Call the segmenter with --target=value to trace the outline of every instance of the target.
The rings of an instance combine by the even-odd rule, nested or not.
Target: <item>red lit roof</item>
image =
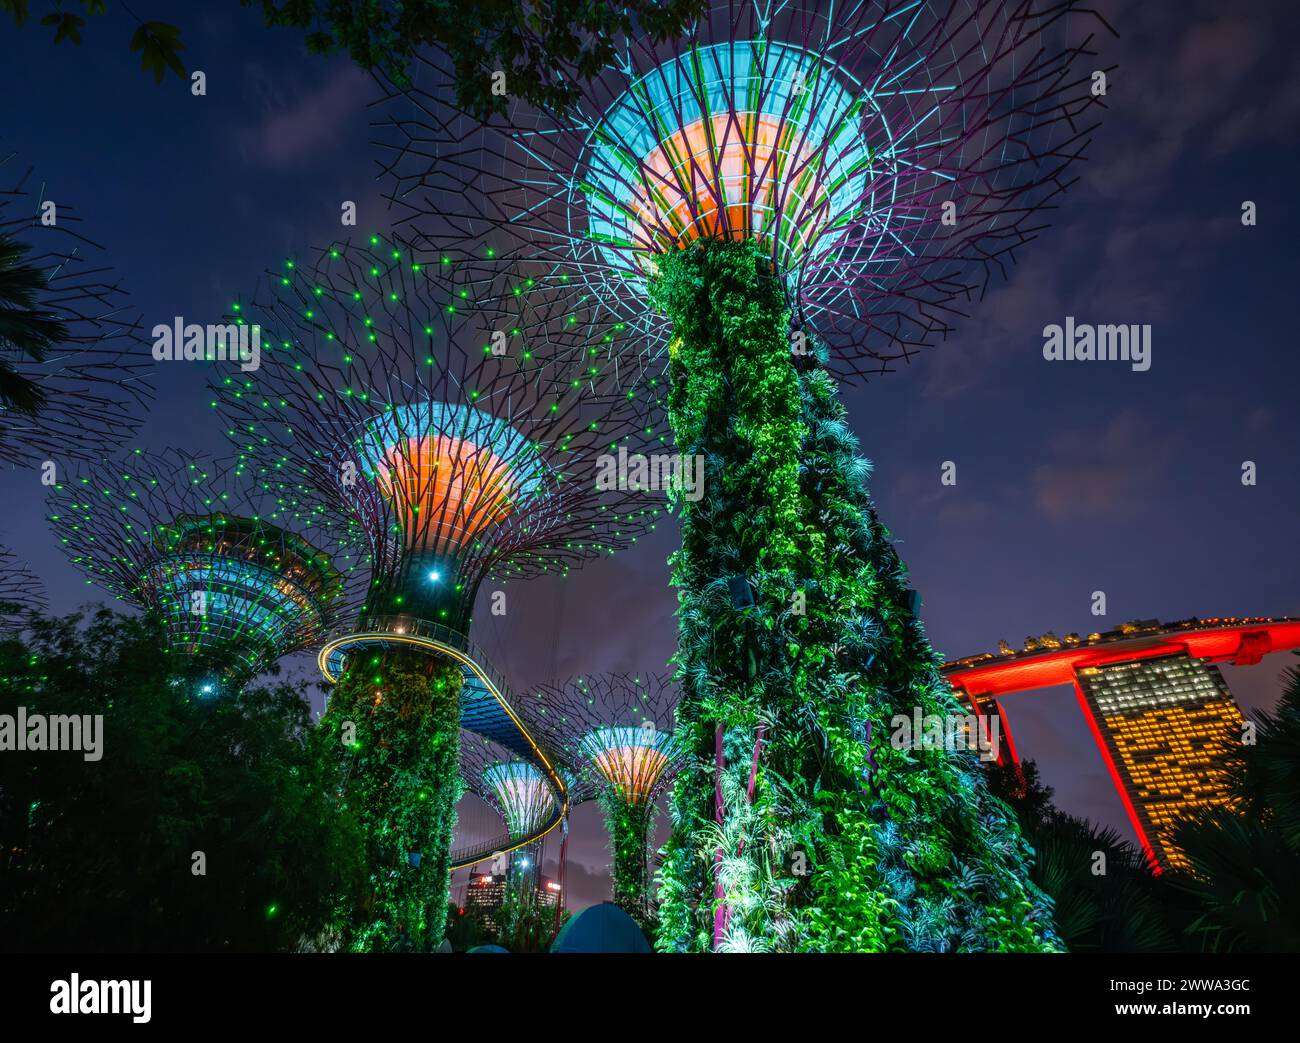
[[[1040,688],[1073,683],[1076,668],[1105,665],[1179,653],[1214,662],[1254,665],[1266,654],[1300,648],[1300,619],[1280,619],[1246,622],[1226,621],[1220,626],[1213,620],[1202,620],[1193,628],[1179,628],[1057,649],[1022,652],[966,666],[954,664],[944,668],[944,675],[956,686],[975,696],[1002,695]]]

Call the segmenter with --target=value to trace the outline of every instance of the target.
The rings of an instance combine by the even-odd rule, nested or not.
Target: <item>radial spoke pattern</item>
[[[90,582],[155,616],[163,623],[171,651],[192,658],[195,669],[230,678],[242,678],[261,671],[286,654],[314,646],[354,602],[347,576],[359,557],[360,535],[319,506],[293,500],[255,481],[250,471],[238,462],[190,456],[171,450],[156,455],[137,451],[120,462],[105,463],[54,487],[49,495],[50,522],[65,551]]]
[[[13,155],[0,154],[0,324],[0,373],[30,383],[33,396],[17,402],[0,397],[0,462],[22,465],[48,458],[96,460],[116,450],[136,429],[151,393],[148,379],[154,363],[141,335],[140,320],[114,272],[104,260],[104,250],[81,231],[81,217],[72,206],[50,196],[47,185]]]

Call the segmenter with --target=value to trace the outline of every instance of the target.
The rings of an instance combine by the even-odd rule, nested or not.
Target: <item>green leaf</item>
[[[28,15],[28,9],[27,0],[0,0],[0,10],[7,11],[13,15],[17,26],[21,26],[25,22]]]
[[[86,23],[86,19],[71,13],[65,12],[48,14],[41,19],[41,25],[58,25],[53,43],[59,43],[67,39],[78,45],[82,42],[80,32]]]
[[[140,52],[142,67],[145,71],[152,72],[156,83],[161,83],[169,67],[180,78],[186,77],[186,71],[176,52],[185,48],[179,37],[180,29],[166,23],[153,21],[140,24],[131,38],[130,51]]]

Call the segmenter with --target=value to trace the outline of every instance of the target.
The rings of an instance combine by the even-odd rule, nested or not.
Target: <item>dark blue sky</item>
[[[1121,2],[1098,3],[1122,37],[1106,48],[1112,110],[1076,186],[1006,284],[996,286],[952,339],[902,371],[846,393],[863,451],[875,461],[874,495],[923,596],[925,623],[939,652],[953,658],[1050,630],[1087,632],[1136,618],[1200,615],[1300,615],[1300,569],[1294,547],[1300,488],[1294,402],[1300,378],[1294,323],[1297,276],[1300,74],[1293,52],[1300,16],[1292,0]],[[0,29],[0,150],[36,167],[52,199],[77,206],[87,233],[105,245],[150,327],[178,315],[208,322],[265,268],[337,235],[340,202],[356,200],[362,233],[387,226],[368,127],[374,90],[348,60],[311,57],[293,32],[268,30],[235,0],[140,1],[136,13],[182,27],[188,67],[207,72],[208,95],[198,99],[174,76],[157,87],[126,48],[132,23],[120,12],[92,21],[81,47],[53,46],[41,26]],[[661,671],[673,646],[673,599],[664,562],[676,535],[665,526],[633,551],[560,581],[515,584],[504,621],[480,611],[475,636],[518,687],[554,676],[610,670]],[[1007,700],[1021,754],[1037,759],[1063,808],[1128,830],[1069,690],[1050,690]],[[44,525],[38,473],[0,471],[0,541],[28,555],[60,612],[97,596],[57,553]],[[133,445],[219,451],[225,446],[202,389],[202,367],[160,365],[157,403]],[[1046,363],[1041,328],[1068,315],[1082,322],[1152,324],[1154,364],[1143,374],[1117,364]],[[578,815],[570,871],[578,905],[602,897],[605,853],[595,811]],[[1271,705],[1286,655],[1227,671],[1243,706]],[[1105,621],[1088,614],[1094,589],[1109,596]],[[1239,483],[1243,460],[1257,462],[1258,486]],[[1258,204],[1258,226],[1239,223],[1243,200]],[[957,487],[939,484],[946,459],[957,464]]]

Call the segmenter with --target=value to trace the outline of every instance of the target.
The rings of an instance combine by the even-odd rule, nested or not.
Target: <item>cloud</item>
[[[1170,455],[1170,445],[1147,429],[1148,425],[1136,410],[1127,410],[1112,418],[1101,431],[1075,430],[1060,433],[1048,443],[1048,452],[1057,458],[1042,464],[1032,474],[1034,505],[1038,511],[1053,521],[1117,520],[1138,513],[1153,496],[1152,484]]]
[[[360,119],[372,92],[370,77],[354,64],[341,64],[323,83],[314,89],[299,91],[293,98],[287,98],[266,79],[260,77],[253,90],[262,95],[263,118],[241,134],[241,151],[250,162],[280,168],[297,165],[321,155],[347,139],[341,128],[346,128],[349,120]]]
[[[1047,244],[1033,243],[1025,248],[1026,261],[1015,268],[1010,281],[994,286],[985,300],[974,305],[969,319],[959,323],[958,335],[932,349],[932,364],[928,366],[923,394],[930,399],[945,399],[964,395],[985,384],[989,374],[1016,363],[1035,364],[1041,362],[1041,329],[1046,322],[1055,321],[1061,310],[1061,285],[1068,283],[1061,259],[1073,255],[1071,249],[1047,249]]]
[[[1103,4],[1103,14],[1122,34],[1118,41],[1104,40],[1102,58],[1119,66],[1111,78],[1107,111],[1087,162],[1079,167],[1083,182],[1062,200],[1059,210],[1042,215],[1055,225],[1021,251],[1006,283],[994,283],[985,299],[972,304],[969,319],[957,320],[957,334],[923,355],[925,397],[942,401],[975,394],[996,396],[1010,367],[1040,362],[1041,327],[1071,314],[1093,322],[1154,322],[1183,308],[1188,281],[1220,260],[1240,229],[1240,199],[1225,199],[1212,211],[1196,208],[1170,212],[1170,179],[1195,179],[1210,159],[1238,149],[1289,139],[1300,124],[1300,72],[1285,52],[1289,36],[1269,28],[1289,12],[1289,4],[1261,1],[1229,8],[1210,0],[1188,0],[1175,16],[1159,5]]]
[[[942,525],[966,526],[998,516],[999,512],[992,500],[976,496],[968,491],[970,485],[962,482],[963,468],[958,464],[958,485],[946,486],[940,482],[941,471],[937,461],[931,470],[901,472],[891,484],[888,499],[895,516],[929,516]]]
[[[1107,95],[1111,106],[1086,183],[1104,196],[1141,195],[1164,188],[1164,174],[1177,163],[1193,169],[1204,164],[1206,155],[1221,156],[1267,137],[1285,141],[1300,120],[1300,94],[1289,52],[1291,34],[1277,29],[1292,11],[1291,0],[1225,5],[1213,0],[1187,0],[1179,12],[1176,32],[1171,34],[1168,8],[1160,5],[1131,5],[1111,21],[1122,33],[1120,42],[1107,50],[1106,57],[1119,63]],[[1269,78],[1268,69],[1288,69],[1286,74]]]

